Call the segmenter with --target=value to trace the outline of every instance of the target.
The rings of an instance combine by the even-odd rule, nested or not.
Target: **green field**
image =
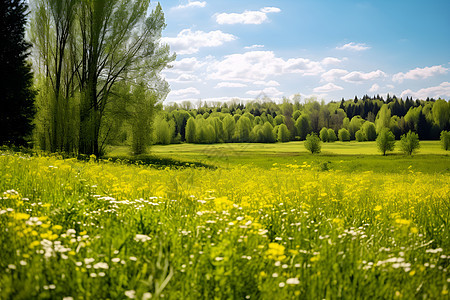
[[[327,168],[346,171],[402,172],[407,171],[410,165],[419,171],[429,173],[441,172],[445,173],[450,172],[450,153],[442,149],[438,141],[422,141],[418,153],[412,156],[406,156],[397,149],[384,157],[380,155],[375,142],[365,142],[361,143],[353,142],[322,143],[322,153],[318,155],[311,155],[304,147],[302,142],[296,142],[269,144],[250,143],[201,145],[195,144],[161,145],[155,145],[150,148],[150,154],[143,157],[169,158],[178,161],[198,162],[227,168],[231,166],[250,165],[268,169],[272,167],[274,163],[282,164],[310,162],[319,168],[326,164]],[[130,157],[129,149],[125,147],[111,147],[108,152],[108,157],[120,157],[125,158]]]
[[[242,144],[153,146],[149,155],[132,158],[125,147],[111,148],[110,159],[82,161],[43,154],[30,155],[6,151],[0,152],[0,299],[292,299],[448,299],[450,280],[450,194],[449,157],[436,142],[423,142],[419,153],[411,157],[396,153],[383,157],[374,150],[375,143],[337,143],[324,145],[322,155],[307,154],[301,142],[283,144]]]

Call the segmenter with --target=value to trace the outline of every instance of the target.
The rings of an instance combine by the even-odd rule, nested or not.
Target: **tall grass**
[[[443,299],[448,298],[450,247],[449,233],[450,209],[450,179],[444,174],[426,174],[410,169],[403,173],[320,171],[307,161],[296,164],[275,164],[269,169],[242,166],[224,169],[186,168],[153,169],[142,165],[128,165],[106,161],[80,162],[72,159],[44,156],[29,157],[18,154],[2,153],[0,161],[0,298],[111,299],[137,298],[203,299],[410,299],[414,298]]]

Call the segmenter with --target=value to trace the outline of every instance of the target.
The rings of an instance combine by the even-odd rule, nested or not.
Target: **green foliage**
[[[448,131],[442,131],[440,135],[440,139],[442,148],[447,151],[448,150],[450,150],[450,132]]]
[[[365,136],[368,141],[375,141],[377,137],[376,128],[374,123],[373,122],[369,122],[367,121],[362,125],[362,129],[364,132]]]
[[[333,142],[337,141],[337,137],[335,131],[331,128],[329,128],[328,131],[328,142]]]
[[[344,128],[342,128],[338,131],[338,135],[339,141],[343,142],[348,141],[350,141],[350,134],[348,130]]]
[[[308,134],[304,143],[305,148],[313,154],[322,152],[321,151],[321,141],[319,137],[314,133],[310,134]]]
[[[284,124],[282,124],[278,126],[277,137],[277,141],[280,142],[288,142],[290,139],[290,133],[286,125]]]
[[[299,135],[300,140],[304,140],[309,133],[310,133],[312,129],[311,128],[310,122],[308,117],[304,115],[301,115],[297,120],[295,123],[295,127],[297,132],[298,137]]]
[[[391,111],[388,106],[387,104],[383,104],[376,117],[375,124],[376,128],[376,132],[379,133],[384,128],[389,128],[390,124],[391,116]]]
[[[355,139],[355,135],[358,130],[360,130],[361,126],[363,125],[364,121],[360,116],[354,116],[349,123],[348,127],[348,131],[349,131],[351,139]]]
[[[185,134],[186,142],[190,143],[194,143],[196,140],[196,124],[195,119],[191,117],[187,121],[185,132]]]
[[[325,127],[323,127],[320,132],[319,135],[320,138],[322,142],[328,142],[330,141],[328,135],[328,129]]]
[[[367,141],[367,138],[363,129],[358,130],[355,134],[355,139],[359,142]]]
[[[417,151],[420,147],[419,141],[419,137],[417,133],[410,131],[406,134],[401,136],[400,143],[400,150],[406,154],[411,155]]]
[[[433,118],[436,124],[440,129],[444,129],[449,123],[450,125],[450,103],[444,100],[440,99],[433,104],[432,111]]]
[[[376,140],[378,149],[383,154],[381,155],[386,155],[387,150],[388,151],[393,151],[395,146],[395,137],[393,133],[387,128],[382,128],[378,135],[377,139]]]
[[[14,1],[0,1],[0,145],[5,144],[20,146],[27,146],[31,139],[31,135],[33,128],[33,119],[35,115],[35,99],[36,93],[33,87],[33,75],[31,71],[31,67],[27,61],[30,45],[25,40],[25,35],[27,8],[27,1],[18,0]]]
[[[250,119],[245,116],[241,116],[237,122],[235,128],[234,139],[239,142],[249,142],[250,140],[250,133],[252,129],[252,123]]]
[[[223,120],[222,122],[223,130],[223,136],[224,142],[230,142],[232,141],[235,130],[235,120],[231,115],[227,115]]]

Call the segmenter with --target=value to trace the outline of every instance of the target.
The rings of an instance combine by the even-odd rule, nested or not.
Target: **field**
[[[374,143],[342,143],[324,144],[320,155],[308,155],[300,142],[281,144],[242,144],[153,146],[150,155],[140,158],[154,165],[124,162],[131,157],[124,148],[114,147],[108,160],[81,161],[46,155],[28,155],[3,151],[0,157],[0,299],[148,299],[152,298],[187,299],[448,299],[450,254],[450,157],[434,142],[423,142],[418,154],[408,157],[396,152],[385,157],[378,154]]]

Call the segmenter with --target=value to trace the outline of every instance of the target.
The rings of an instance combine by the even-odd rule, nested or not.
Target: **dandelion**
[[[286,280],[286,284],[291,285],[295,285],[300,284],[300,282],[298,278],[289,278]]]

